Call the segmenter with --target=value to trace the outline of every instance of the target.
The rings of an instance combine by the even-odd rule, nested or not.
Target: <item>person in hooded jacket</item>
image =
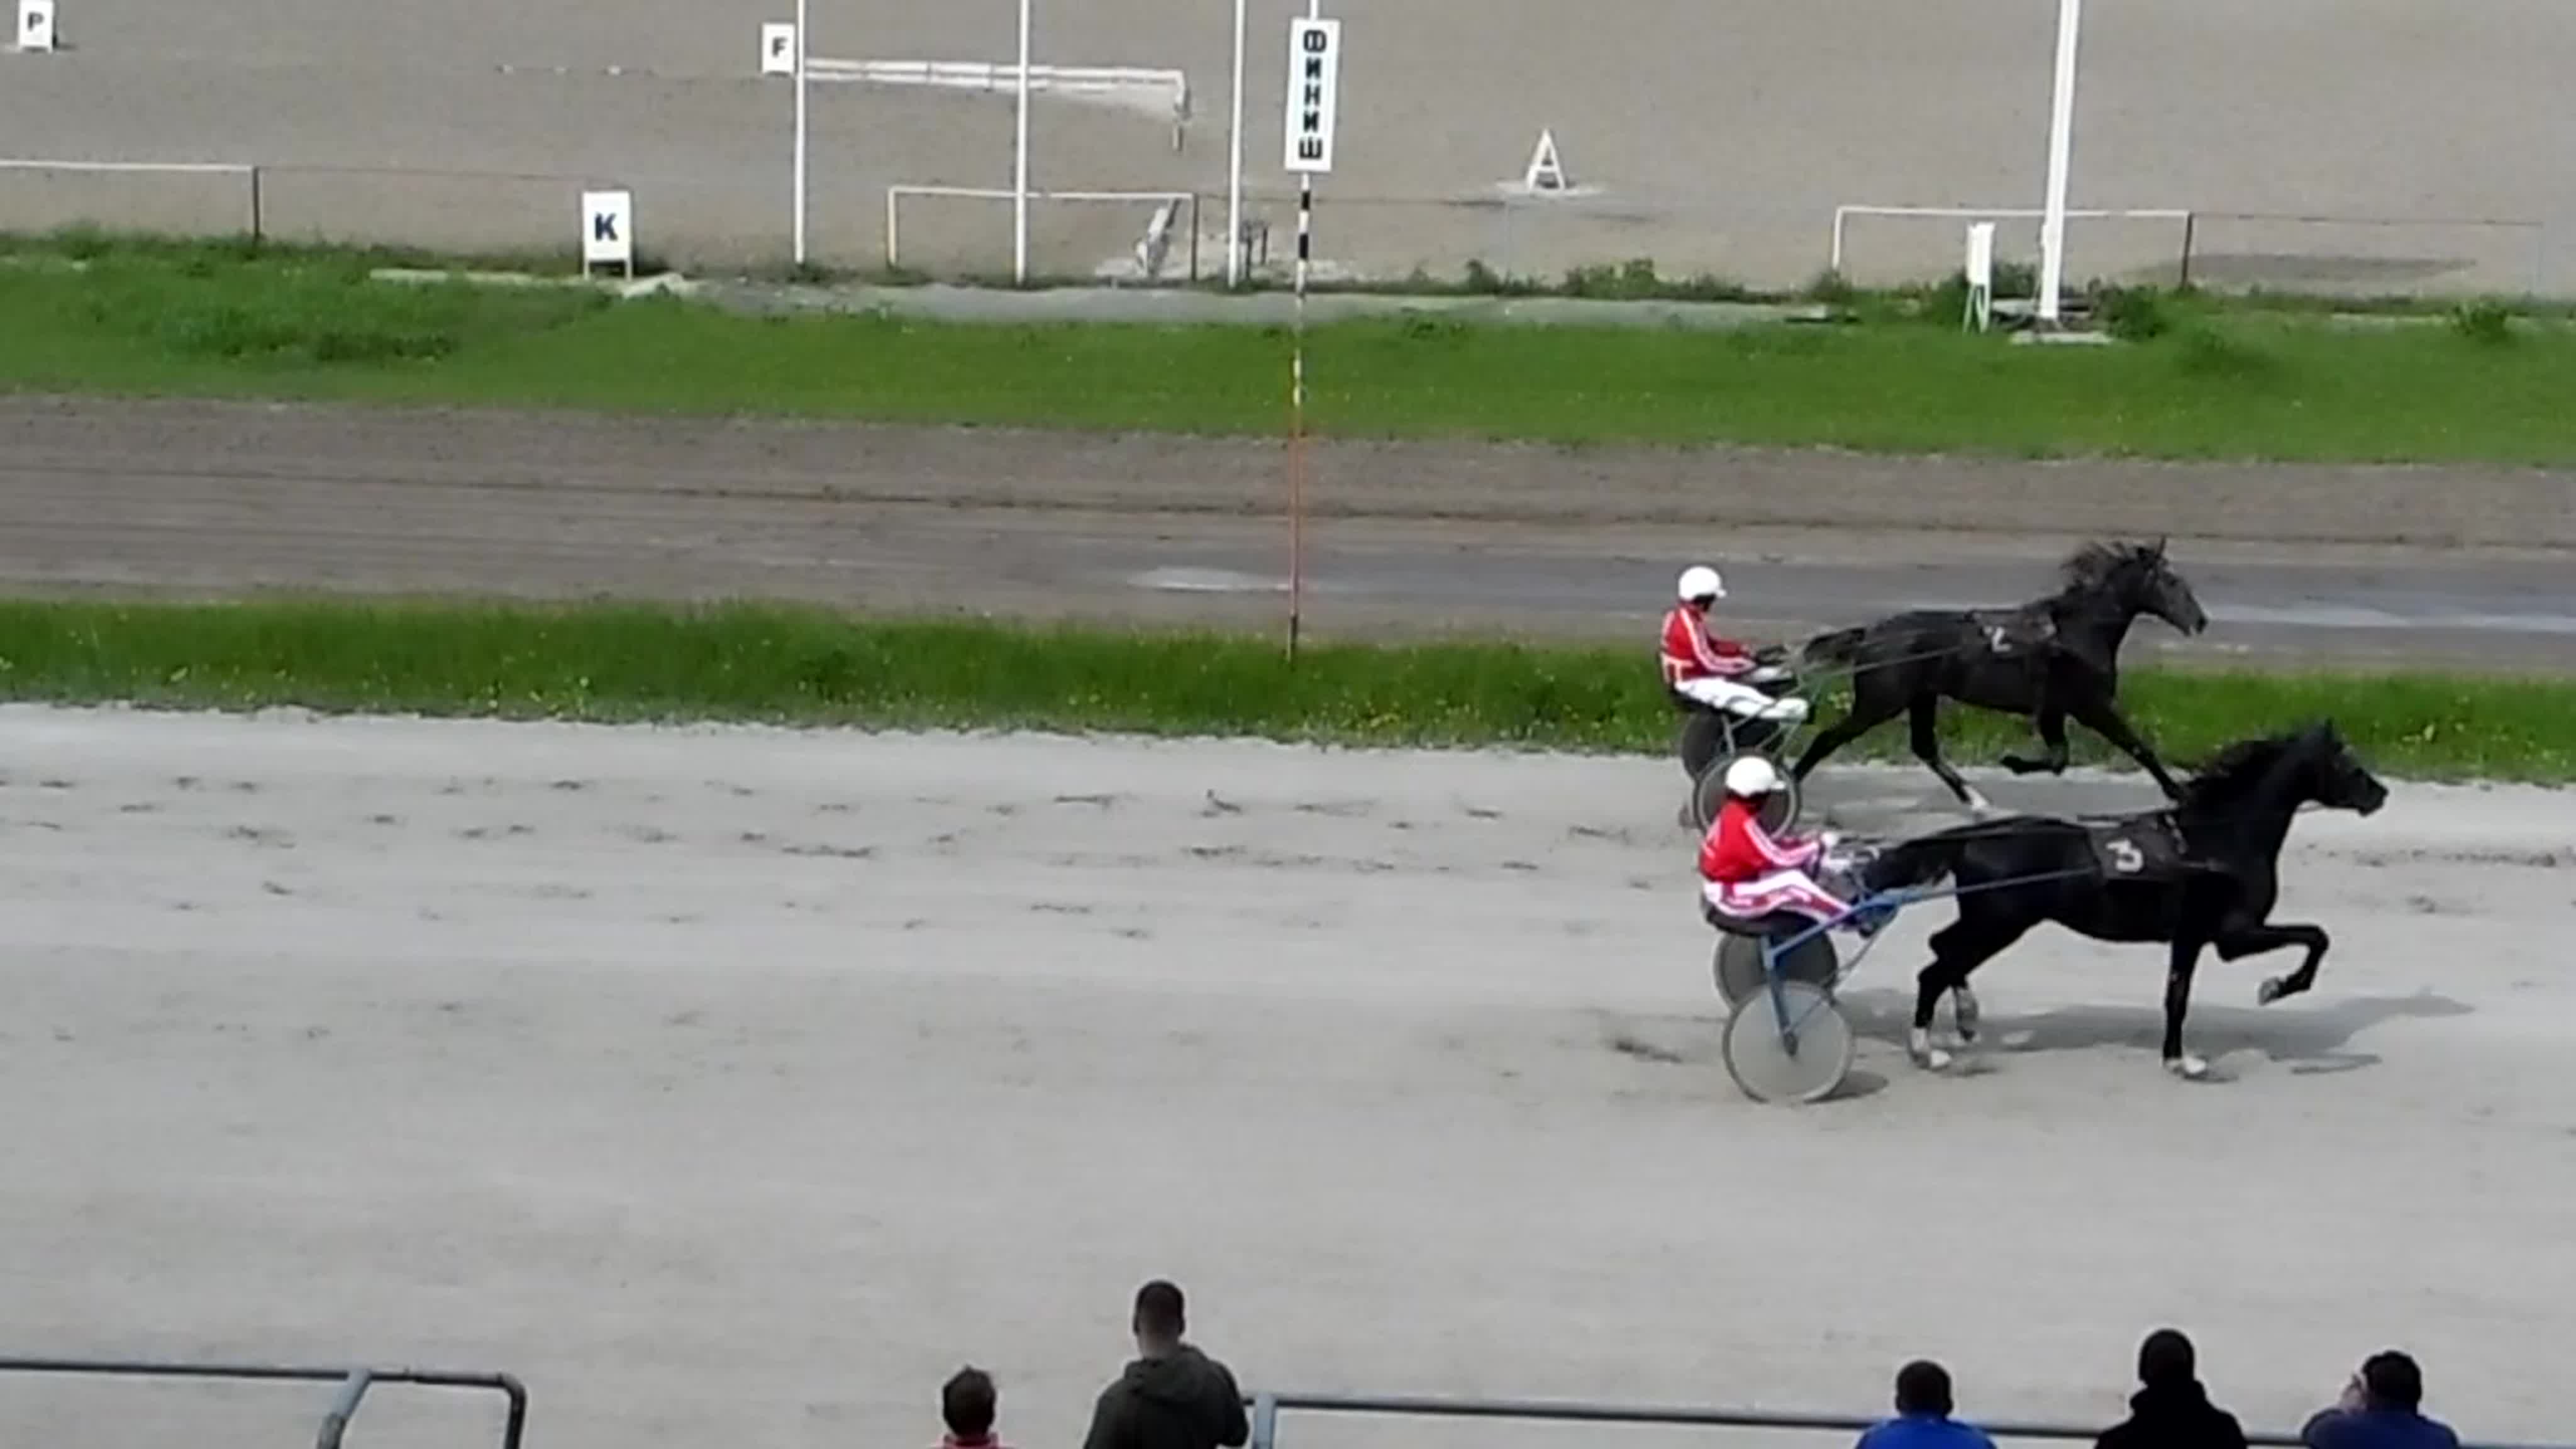
[[[2096,1440],[2097,1449],[2246,1449],[2246,1439],[2237,1417],[2213,1404],[2196,1375],[2196,1352],[2188,1338],[2178,1330],[2163,1328],[2147,1335],[2138,1350],[2137,1371],[2141,1387],[2130,1397],[2131,1416],[2103,1432]]]
[[[1138,1355],[1099,1396],[1083,1449],[1238,1449],[1249,1441],[1249,1427],[1237,1382],[1228,1367],[1185,1341],[1185,1304],[1181,1289],[1165,1280],[1146,1283],[1136,1294],[1132,1324]]]

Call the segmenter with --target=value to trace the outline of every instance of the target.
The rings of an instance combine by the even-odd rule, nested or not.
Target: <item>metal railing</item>
[[[1580,1423],[1821,1433],[1859,1434],[1879,1422],[1878,1418],[1714,1407],[1662,1406],[1565,1401],[1528,1401],[1292,1393],[1257,1393],[1246,1396],[1252,1423],[1248,1449],[1279,1449],[1279,1416],[1284,1412],[1442,1419],[1511,1420],[1532,1423]],[[1993,1439],[2093,1443],[2106,1426],[1978,1420],[1969,1420]],[[2296,1435],[2247,1432],[2247,1444],[2265,1449],[2298,1449],[2302,1442]],[[2572,1449],[2576,1446],[2463,1442],[2462,1449]]]
[[[315,1439],[316,1449],[340,1449],[347,1428],[371,1388],[380,1383],[495,1392],[504,1396],[508,1408],[500,1439],[502,1449],[522,1449],[529,1395],[521,1381],[506,1373],[367,1366],[337,1367],[0,1357],[0,1373],[336,1384]]]

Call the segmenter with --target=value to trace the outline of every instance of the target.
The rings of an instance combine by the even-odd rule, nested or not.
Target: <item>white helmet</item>
[[[1741,796],[1762,796],[1778,790],[1782,783],[1779,773],[1770,761],[1758,756],[1746,756],[1731,763],[1725,771],[1723,784],[1728,793]]]
[[[1688,600],[1710,597],[1723,598],[1726,594],[1721,577],[1717,570],[1705,565],[1693,565],[1680,575],[1677,590],[1679,599]]]

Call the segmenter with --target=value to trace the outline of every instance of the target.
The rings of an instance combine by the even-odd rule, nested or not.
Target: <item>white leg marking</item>
[[[1946,1070],[1952,1063],[1952,1058],[1949,1053],[1932,1045],[1928,1029],[1912,1028],[1909,1032],[1909,1053],[1919,1066],[1934,1071]]]

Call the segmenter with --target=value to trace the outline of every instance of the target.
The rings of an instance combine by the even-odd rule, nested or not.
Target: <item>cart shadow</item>
[[[2409,995],[2344,997],[2301,1010],[2298,997],[2266,1008],[2195,1004],[2184,1028],[2190,1050],[2212,1061],[2251,1051],[2297,1075],[2335,1074],[2377,1066],[2380,1055],[2353,1047],[2355,1037],[2395,1020],[2449,1018],[2475,1014],[2472,1006],[2425,990]],[[2072,1006],[2031,1013],[1986,1013],[1974,1051],[1979,1055],[2014,1056],[2125,1048],[2151,1053],[2158,1051],[2164,1026],[2161,1007]],[[1880,989],[1843,994],[1841,1001],[1857,1035],[1864,1040],[1903,1046],[1913,1009],[1913,992]],[[1936,1017],[1936,1032],[1947,1034],[1952,1023],[1946,1002]]]

